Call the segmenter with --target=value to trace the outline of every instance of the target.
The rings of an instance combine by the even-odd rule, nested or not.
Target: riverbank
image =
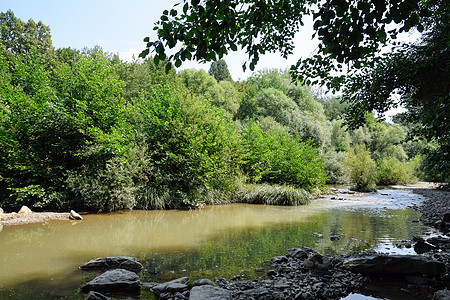
[[[49,220],[69,220],[70,213],[66,213],[44,212],[32,212],[30,213],[26,213],[22,214],[16,213],[6,213],[0,214],[0,226],[22,225],[27,224],[45,222]]]

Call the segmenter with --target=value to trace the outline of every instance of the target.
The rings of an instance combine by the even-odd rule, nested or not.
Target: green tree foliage
[[[166,59],[168,49],[176,49],[168,58],[178,66],[185,60],[213,61],[241,47],[248,55],[248,60],[243,66],[244,70],[248,67],[253,70],[261,54],[279,51],[284,58],[292,54],[294,34],[303,26],[303,17],[312,14],[314,35],[319,41],[318,51],[310,57],[299,61],[290,68],[293,78],[308,84],[319,83],[333,89],[338,89],[344,84],[344,100],[350,104],[347,116],[349,125],[356,129],[365,119],[360,117],[369,112],[375,111],[382,113],[398,105],[402,105],[408,109],[408,118],[419,125],[420,131],[428,140],[435,139],[439,144],[434,153],[430,153],[429,158],[443,156],[438,168],[442,174],[448,173],[449,133],[448,123],[449,107],[449,70],[448,31],[449,2],[441,0],[425,0],[355,1],[351,2],[338,0],[326,1],[285,0],[274,3],[270,2],[235,0],[224,1],[206,0],[183,0],[180,6],[165,11],[154,28],[158,35],[157,41],[144,40],[148,47],[140,54],[145,57],[153,48],[160,59]],[[384,54],[380,54],[381,47],[395,43],[399,33],[413,31],[422,33],[421,43],[401,45]],[[251,97],[243,100],[243,111],[252,112]],[[400,102],[396,101],[392,94],[400,95]]]
[[[59,62],[68,64],[72,64],[76,62],[80,59],[81,55],[81,53],[79,50],[70,48],[71,47],[66,47],[68,48],[59,48],[55,50],[55,52],[56,60]]]
[[[267,88],[262,90],[258,93],[254,99],[255,105],[257,109],[256,114],[259,116],[271,116],[278,122],[285,125],[289,125],[293,118],[293,115],[298,108],[294,101],[288,97],[281,91],[274,88]]]
[[[226,80],[231,80],[231,76],[226,63],[225,60],[221,59],[219,60],[211,63],[211,65],[208,73],[215,78],[218,82]]]
[[[424,26],[427,30],[419,43],[404,45],[382,56],[376,68],[366,68],[359,74],[352,77],[347,86],[347,99],[351,105],[348,114],[352,124],[358,124],[355,116],[366,110],[373,110],[383,113],[389,109],[400,105],[406,107],[407,111],[402,114],[407,123],[419,124],[413,128],[415,133],[425,137],[429,140],[435,140],[439,145],[435,154],[429,153],[430,164],[436,164],[440,174],[449,173],[450,133],[449,121],[450,111],[449,100],[450,74],[450,52],[448,46],[450,42],[449,31],[449,16],[450,6],[448,1],[438,1],[428,3],[433,5],[429,18],[425,18]],[[443,180],[448,181],[448,177],[444,176]],[[401,95],[394,98],[393,94]]]
[[[137,60],[129,63],[123,62],[118,63],[116,67],[120,78],[125,84],[122,95],[128,103],[132,103],[139,98],[148,96],[153,88],[161,84],[177,82],[177,75],[175,70],[173,69],[166,73],[165,70],[165,66],[169,63],[166,61],[162,61],[157,65],[155,64],[153,59],[149,58],[142,62]]]
[[[284,0],[274,3],[270,2],[235,0],[222,1],[208,0],[184,0],[180,6],[164,12],[154,28],[158,34],[158,40],[152,41],[148,38],[144,39],[148,48],[140,54],[145,57],[152,49],[156,50],[157,56],[161,59],[167,58],[166,49],[176,48],[175,54],[168,56],[178,67],[184,60],[214,61],[221,58],[230,51],[235,51],[240,48],[245,50],[249,58],[243,66],[244,70],[248,67],[253,71],[261,54],[278,51],[286,58],[292,53],[294,47],[293,38],[303,25],[303,18],[307,15],[313,15],[315,35],[320,41],[318,53],[309,59],[299,61],[292,68],[300,78],[319,77],[331,87],[341,83],[343,78],[331,74],[333,70],[342,70],[345,64],[351,64],[358,66],[365,62],[385,44],[389,38],[395,39],[399,31],[408,31],[416,25],[420,32],[424,29],[421,18],[426,17],[430,7],[417,0],[409,1],[393,0],[386,2],[358,1],[354,2],[338,1],[326,1]],[[392,23],[400,24],[397,28],[388,29],[386,25]]]
[[[77,169],[86,163],[97,168],[103,166],[110,157],[122,147],[115,136],[124,109],[123,103],[119,97],[122,86],[106,58],[99,56],[95,58],[82,58],[72,66],[60,64],[51,72],[47,70],[47,61],[34,50],[24,56],[26,60],[14,60],[14,72],[10,73],[9,93],[2,101],[2,108],[5,118],[1,119],[3,131],[2,136],[5,140],[3,154],[6,168],[1,176],[8,186],[5,192],[6,198],[15,201],[15,191],[27,190],[29,186],[41,186],[45,191],[36,199],[36,194],[30,194],[27,204],[44,205],[53,200],[56,193],[61,192],[66,172]],[[84,151],[93,148],[99,144],[104,144],[95,151]]]
[[[236,88],[234,83],[228,80],[217,82],[215,78],[207,73],[203,70],[183,70],[180,75],[181,79],[185,86],[198,95],[202,96],[216,106],[224,109],[229,112],[233,116],[235,116],[239,108],[242,95]]]
[[[48,54],[53,52],[53,48],[51,39],[50,28],[40,21],[37,23],[30,19],[26,23],[15,17],[14,13],[10,10],[5,13],[0,13],[0,42],[5,48],[7,50],[15,54],[21,54],[28,53],[33,48],[38,49],[41,54],[47,53]]]

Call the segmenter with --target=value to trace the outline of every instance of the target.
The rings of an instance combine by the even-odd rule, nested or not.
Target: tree
[[[34,46],[41,54],[54,52],[51,39],[50,28],[40,21],[37,23],[30,19],[26,23],[15,17],[14,13],[10,10],[5,13],[0,13],[0,41],[4,46],[8,50],[15,54],[21,54],[28,53]]]
[[[337,90],[345,83],[344,99],[351,104],[347,116],[351,129],[361,125],[365,119],[360,117],[373,110],[382,113],[397,105],[403,105],[408,109],[410,118],[420,123],[426,137],[439,141],[441,151],[449,161],[449,119],[450,112],[449,55],[449,0],[396,0],[376,1],[364,0],[354,1],[332,0],[282,0],[274,2],[254,0],[182,0],[179,13],[176,7],[165,11],[154,28],[158,34],[158,40],[152,42],[146,37],[147,49],[140,54],[145,57],[152,50],[156,51],[155,58],[163,59],[167,57],[166,50],[175,48],[175,53],[168,57],[177,67],[185,60],[213,61],[239,48],[245,50],[249,59],[243,66],[244,71],[248,66],[252,71],[263,53],[279,51],[284,58],[292,54],[294,34],[303,26],[303,18],[307,15],[313,15],[315,34],[319,41],[318,51],[309,58],[301,59],[290,68],[293,78],[311,85],[318,83]],[[380,55],[381,46],[394,45],[399,33],[415,30],[423,33],[422,43],[401,45],[385,55]],[[400,94],[401,98],[399,102],[392,100],[392,93]]]
[[[369,0],[352,1],[332,0],[282,0],[273,2],[254,0],[228,0],[224,1],[210,0],[183,0],[178,3],[180,11],[175,7],[170,10],[165,10],[154,28],[158,34],[158,40],[152,41],[148,38],[144,39],[148,48],[141,53],[144,58],[150,51],[155,49],[157,60],[167,58],[166,49],[177,48],[176,52],[168,58],[178,66],[185,60],[213,61],[220,59],[230,51],[235,51],[239,48],[245,49],[248,55],[248,60],[243,66],[244,71],[248,67],[253,71],[261,54],[278,51],[286,58],[291,54],[294,47],[293,38],[303,25],[303,17],[313,14],[315,34],[320,42],[318,53],[310,59],[300,60],[291,70],[301,79],[307,77],[322,77],[330,87],[337,86],[343,79],[329,73],[333,70],[341,70],[350,63],[356,66],[366,63],[368,58],[379,50],[382,45],[402,31],[408,31],[416,25],[420,32],[425,28],[421,23],[421,18],[429,13],[428,1],[412,0],[408,1],[396,0],[374,2]],[[393,23],[400,24],[395,29],[388,29],[387,25]],[[311,68],[298,68],[305,64]]]
[[[394,51],[381,56],[377,65],[372,68],[364,68],[349,78],[344,93],[344,98],[350,105],[347,111],[348,123],[353,127],[361,125],[361,121],[358,117],[364,111],[376,111],[382,114],[388,110],[400,106],[406,107],[407,111],[401,115],[403,123],[416,124],[412,128],[414,134],[423,136],[430,141],[436,141],[439,147],[430,153],[431,165],[437,165],[436,172],[442,174],[450,174],[450,108],[450,49],[447,45],[450,45],[450,4],[446,1],[436,1],[431,16],[424,21],[427,30],[418,43],[402,45]],[[449,181],[450,176],[444,175],[438,180]]]
[[[226,80],[231,80],[231,76],[226,63],[225,60],[221,59],[219,60],[211,63],[210,69],[209,70],[209,74],[215,78],[218,82]]]

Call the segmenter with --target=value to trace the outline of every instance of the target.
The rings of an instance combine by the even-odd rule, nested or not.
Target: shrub
[[[351,182],[355,185],[354,189],[361,191],[374,191],[376,182],[376,165],[375,161],[371,157],[371,153],[364,144],[360,144],[360,145],[349,151],[347,157],[344,162],[348,176]]]
[[[416,180],[416,178],[414,175],[414,164],[409,162],[400,162],[397,158],[393,157],[385,158],[379,160],[377,164],[378,184],[386,185],[399,184],[403,184],[410,183]]]
[[[308,142],[303,142],[298,138],[284,132],[270,131],[265,132],[255,122],[251,122],[243,132],[244,146],[246,151],[245,161],[243,164],[243,169],[252,183],[288,184],[308,190],[324,186],[327,179],[323,158],[318,153],[318,149],[314,147]]]

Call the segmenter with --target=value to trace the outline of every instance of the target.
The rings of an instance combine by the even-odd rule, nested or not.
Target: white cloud
[[[143,48],[131,48],[124,52],[119,52],[119,58],[124,61],[128,62],[132,62],[133,60],[133,55],[135,60],[136,60],[139,58],[139,54],[145,49]]]

